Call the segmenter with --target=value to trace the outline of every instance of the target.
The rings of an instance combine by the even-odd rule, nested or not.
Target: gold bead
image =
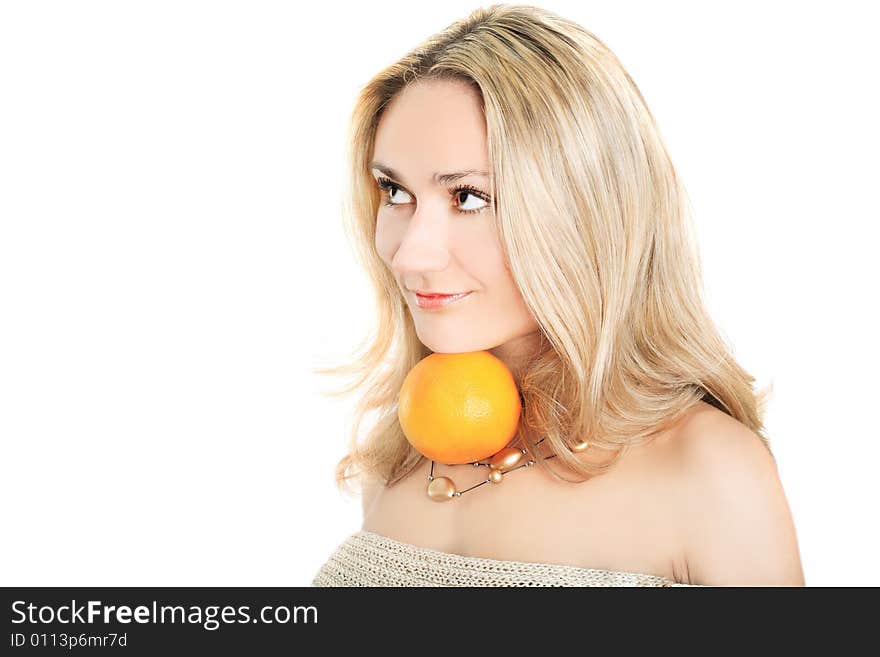
[[[453,481],[447,477],[435,477],[429,484],[427,490],[428,496],[435,501],[442,502],[450,500],[457,492]]]
[[[500,483],[503,478],[503,471],[496,469],[490,469],[488,477],[489,481],[493,483]]]
[[[589,446],[589,441],[582,441],[570,447],[572,451],[577,453],[585,451]]]
[[[518,463],[522,456],[522,451],[518,448],[506,447],[491,457],[490,462],[490,470],[501,469],[509,469]]]

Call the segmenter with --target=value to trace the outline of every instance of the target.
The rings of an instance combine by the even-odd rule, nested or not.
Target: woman
[[[653,119],[637,87],[608,48],[580,26],[546,10],[522,5],[494,5],[450,26],[377,75],[362,90],[353,113],[350,134],[351,185],[346,214],[362,262],[375,285],[379,323],[366,351],[350,366],[321,371],[357,375],[343,393],[362,391],[349,452],[337,466],[337,484],[360,480],[364,514],[363,529],[348,537],[315,576],[313,585],[660,585],[804,585],[793,521],[762,424],[765,394],[752,391],[753,378],[735,361],[704,307],[699,263],[686,196]],[[398,422],[396,399],[407,373],[430,353],[461,353],[488,350],[512,371],[523,401],[521,421],[513,442],[536,466],[505,473],[503,485],[482,487],[486,472],[477,467],[434,463],[412,448]],[[425,493],[425,484],[440,473],[468,492],[439,505]],[[420,293],[469,293],[440,308]],[[377,419],[363,441],[356,438],[367,412]]]

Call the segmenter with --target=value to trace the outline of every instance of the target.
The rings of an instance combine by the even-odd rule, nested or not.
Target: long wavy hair
[[[359,391],[347,452],[336,465],[335,482],[340,489],[366,474],[390,485],[406,476],[425,458],[407,441],[397,418],[397,397],[407,373],[430,352],[418,339],[408,306],[392,274],[374,249],[375,221],[381,198],[369,171],[376,131],[385,106],[407,85],[428,79],[460,80],[478,92],[486,123],[496,227],[514,280],[541,330],[541,348],[518,375],[524,411],[514,440],[555,477],[570,481],[549,468],[534,448],[537,440],[581,481],[608,470],[628,447],[650,442],[702,399],[749,427],[770,450],[762,422],[768,389],[756,394],[752,377],[738,364],[707,311],[689,201],[639,89],[607,46],[580,25],[544,9],[528,5],[494,4],[455,22],[376,75],[360,90],[348,126],[347,183],[342,202],[346,232],[375,292],[376,323],[342,366],[313,369],[315,373],[350,376],[348,384],[326,394],[337,397]],[[586,442],[613,453],[602,465],[583,462],[575,453]]]

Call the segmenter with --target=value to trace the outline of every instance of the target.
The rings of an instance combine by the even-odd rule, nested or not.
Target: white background
[[[478,5],[472,2],[295,3],[291,2],[151,2],[8,2],[0,5],[0,557],[0,585],[306,585],[335,546],[360,526],[360,500],[341,497],[333,483],[333,466],[343,453],[353,401],[334,402],[320,395],[332,382],[309,371],[342,358],[370,325],[368,289],[342,233],[339,206],[345,124],[357,91],[374,73]],[[796,523],[807,585],[879,585],[877,384],[878,166],[877,42],[866,2],[583,2],[534,2],[577,21],[610,45],[640,87],[693,201],[711,310],[745,369],[776,388],[766,423]]]

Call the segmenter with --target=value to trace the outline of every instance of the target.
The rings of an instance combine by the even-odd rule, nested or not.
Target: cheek
[[[396,248],[395,243],[395,238],[391,232],[380,222],[377,224],[374,242],[375,248],[377,253],[384,262],[390,266],[391,261]]]
[[[461,241],[463,248],[460,252],[462,261],[468,263],[469,272],[488,289],[500,292],[508,288],[512,283],[512,277],[508,269],[502,247],[494,231],[485,228],[467,236],[467,239]]]
[[[501,245],[494,234],[485,236],[479,251],[471,257],[471,261],[477,269],[472,270],[474,274],[490,293],[492,302],[497,303],[499,308],[503,308],[505,312],[522,309],[524,303],[520,292],[506,258]]]

